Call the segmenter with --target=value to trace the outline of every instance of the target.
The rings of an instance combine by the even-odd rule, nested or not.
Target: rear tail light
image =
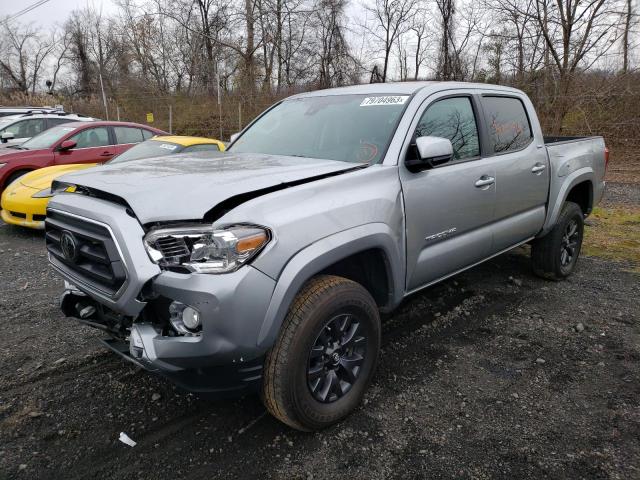
[[[605,147],[605,157],[604,155],[605,161],[605,171],[607,170],[610,158],[610,151],[608,147]]]

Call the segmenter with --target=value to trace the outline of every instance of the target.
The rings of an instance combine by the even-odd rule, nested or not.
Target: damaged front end
[[[190,391],[209,392],[224,396],[257,390],[261,382],[264,351],[257,347],[260,330],[275,284],[274,280],[249,265],[239,268],[225,268],[225,274],[211,274],[159,265],[149,256],[145,242],[147,233],[125,207],[102,199],[83,197],[69,194],[56,197],[51,201],[46,227],[47,247],[51,264],[67,281],[60,305],[65,315],[108,334],[104,344],[121,356],[141,367],[164,376]],[[259,246],[255,236],[242,237],[248,247]],[[207,249],[208,258],[220,249],[220,245],[212,244]],[[199,242],[190,247],[196,249]]]

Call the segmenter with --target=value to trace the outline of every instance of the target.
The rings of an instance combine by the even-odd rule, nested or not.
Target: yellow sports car
[[[32,171],[20,177],[8,186],[3,192],[0,203],[2,208],[0,215],[4,222],[21,226],[38,229],[44,228],[44,221],[46,217],[46,208],[51,196],[51,185],[53,180],[65,174],[92,167],[98,164],[71,164],[52,166]],[[156,136],[132,147],[109,161],[110,164],[145,158],[162,156],[179,153],[207,151],[225,151],[225,145],[220,141],[208,138],[181,136]]]

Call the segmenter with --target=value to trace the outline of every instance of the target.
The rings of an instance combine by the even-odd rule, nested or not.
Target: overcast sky
[[[61,23],[65,21],[71,11],[91,4],[97,8],[102,8],[103,12],[107,14],[115,10],[115,6],[111,0],[49,0],[49,1],[22,15],[16,19],[22,22],[33,22],[44,27],[47,27],[56,23]],[[37,2],[39,0],[0,0],[0,16],[10,16]]]

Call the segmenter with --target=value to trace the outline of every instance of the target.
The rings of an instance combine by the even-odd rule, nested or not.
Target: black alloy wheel
[[[575,270],[582,244],[584,231],[584,213],[579,205],[569,201],[564,204],[553,228],[542,237],[535,239],[532,243],[531,257],[534,273],[543,278],[557,281],[566,278]]]
[[[560,259],[562,267],[566,267],[571,264],[576,255],[576,250],[578,246],[580,238],[580,233],[578,223],[574,218],[567,223],[562,239],[561,244]]]
[[[323,403],[332,403],[348,393],[358,378],[366,353],[366,331],[364,326],[354,314],[343,313],[331,318],[318,336],[310,351],[307,372],[307,380],[310,391],[315,399]]]

